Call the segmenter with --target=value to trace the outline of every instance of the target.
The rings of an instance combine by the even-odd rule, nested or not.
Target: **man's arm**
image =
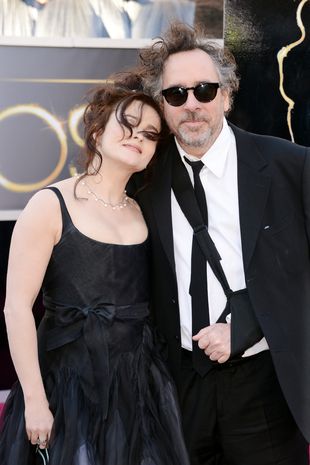
[[[305,217],[305,222],[308,240],[309,246],[310,248],[310,148],[306,148],[306,154],[303,173],[303,197]]]

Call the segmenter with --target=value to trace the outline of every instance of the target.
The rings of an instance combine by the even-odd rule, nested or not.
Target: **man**
[[[201,32],[181,24],[174,24],[163,38],[140,52],[146,90],[162,103],[164,114],[172,135],[168,144],[159,155],[151,183],[137,195],[149,226],[152,244],[153,306],[156,323],[167,343],[168,361],[179,391],[185,434],[192,465],[308,465],[307,443],[310,439],[310,272],[309,248],[310,226],[310,150],[278,138],[251,134],[227,123],[225,116],[231,107],[233,94],[238,88],[234,59],[228,52],[207,41]],[[197,271],[197,229],[194,237],[178,192],[178,176],[185,171],[194,185],[197,202],[201,211],[201,183],[206,197],[208,230],[219,255],[229,288],[224,291],[209,262]],[[241,291],[248,299],[245,313],[242,305],[221,319],[221,314],[232,291]],[[245,334],[242,321],[244,317],[256,336],[244,343]],[[233,339],[243,343],[243,349],[234,354]],[[202,161],[199,175],[189,162]],[[206,367],[196,365],[196,353],[203,358]],[[207,290],[206,298],[202,298],[200,293]],[[197,318],[207,323],[197,324]]]

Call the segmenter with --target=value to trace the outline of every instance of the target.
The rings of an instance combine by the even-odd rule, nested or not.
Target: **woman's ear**
[[[100,139],[102,135],[102,133],[98,132],[94,132],[92,136],[96,146],[97,147],[100,142]]]

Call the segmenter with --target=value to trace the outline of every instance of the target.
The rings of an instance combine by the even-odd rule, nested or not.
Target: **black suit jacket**
[[[242,246],[245,275],[249,295],[259,323],[269,345],[277,374],[286,399],[298,425],[306,438],[310,443],[310,262],[309,249],[310,227],[310,150],[279,138],[251,134],[231,125],[236,138],[237,148],[239,205]],[[173,138],[159,157],[151,184],[137,195],[149,228],[152,246],[152,307],[156,324],[166,340],[168,349],[168,362],[175,377],[179,374],[181,347],[177,286],[174,260],[171,209],[171,161],[173,156],[179,156]]]

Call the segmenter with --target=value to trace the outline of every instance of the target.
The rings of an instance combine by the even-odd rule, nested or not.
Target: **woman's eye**
[[[147,139],[151,141],[158,141],[160,134],[156,132],[152,131],[141,131],[140,133]]]

